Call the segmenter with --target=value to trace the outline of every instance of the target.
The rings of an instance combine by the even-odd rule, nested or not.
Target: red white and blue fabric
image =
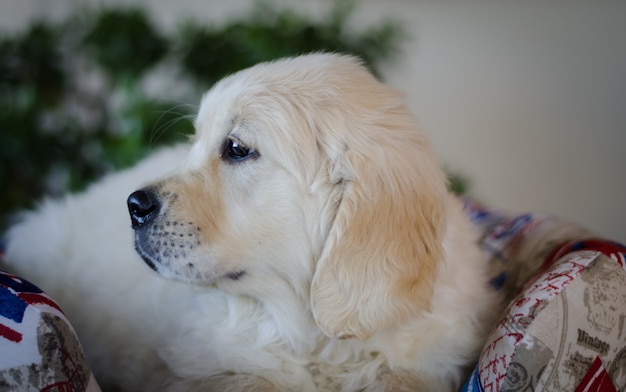
[[[0,270],[0,391],[47,392],[99,392],[100,389],[88,365],[78,338],[72,326],[57,303],[39,288],[25,279]],[[0,243],[0,262],[2,258],[2,247]]]
[[[66,317],[56,302],[40,289],[26,280],[6,272],[0,271],[0,354],[0,369],[11,366],[31,364],[37,362],[40,356],[36,340],[30,339],[31,336],[37,336],[37,330],[42,310],[53,314],[67,321]]]
[[[523,290],[509,305],[501,321],[490,335],[476,368],[461,390],[465,392],[497,392],[503,390],[505,384],[509,386],[515,382],[512,378],[519,376],[510,366],[518,346],[523,343],[530,347],[537,341],[531,341],[532,337],[525,332],[537,315],[586,269],[596,262],[597,257],[593,257],[593,253],[605,255],[626,270],[626,247],[618,243],[599,239],[578,239],[564,242],[552,249],[540,265],[534,278],[529,280]],[[546,216],[527,214],[512,217],[487,210],[470,200],[466,204],[466,211],[475,224],[483,229],[482,247],[493,260],[499,260],[505,265],[510,262],[521,242],[528,240],[527,234],[546,222]],[[581,379],[575,391],[615,391],[616,387],[612,382],[600,358],[596,357],[586,374]],[[496,277],[497,287],[502,287],[506,282],[508,269],[503,266],[503,271]],[[626,315],[626,303],[621,311]],[[574,253],[582,251],[592,251],[585,253]]]

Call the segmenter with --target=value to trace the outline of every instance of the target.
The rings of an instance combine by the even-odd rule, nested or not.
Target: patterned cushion
[[[100,390],[87,363],[77,336],[66,317],[55,301],[31,283],[14,275],[0,271],[0,354],[0,391],[84,391],[95,392]]]
[[[470,201],[465,208],[476,224],[483,229],[482,245],[498,285],[511,300],[501,321],[490,334],[476,369],[462,391],[530,391],[539,390],[562,391],[613,391],[626,389],[626,248],[620,244],[599,240],[580,241],[590,234],[576,225],[548,216],[528,214],[513,217],[483,209]]]

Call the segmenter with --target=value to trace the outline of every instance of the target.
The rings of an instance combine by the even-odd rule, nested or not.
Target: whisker
[[[189,119],[190,115],[179,114],[179,116],[168,121],[164,123],[160,126],[153,128],[150,134],[149,145],[152,146],[156,145],[159,139],[174,125],[181,121]]]
[[[184,103],[179,104],[174,106],[167,110],[157,111],[154,113],[161,113],[161,114],[150,131],[150,135],[148,143],[152,148],[158,141],[172,126],[180,121],[187,120],[192,120],[196,116],[188,112],[187,110],[179,111],[181,108],[194,109],[194,114],[198,106]],[[163,118],[170,115],[175,115],[176,117],[163,123]]]

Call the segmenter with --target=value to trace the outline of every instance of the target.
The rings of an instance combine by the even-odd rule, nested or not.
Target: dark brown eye
[[[222,158],[228,161],[235,162],[242,161],[249,158],[254,157],[257,155],[255,151],[252,150],[243,144],[239,140],[232,138],[227,138],[224,143],[222,150]]]

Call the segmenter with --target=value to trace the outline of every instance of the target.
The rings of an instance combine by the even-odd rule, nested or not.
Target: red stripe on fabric
[[[586,239],[583,239],[567,241],[556,247],[552,251],[544,260],[541,270],[544,271],[562,257],[571,252],[586,250],[598,251],[611,258],[617,256],[626,254],[626,246],[616,242],[593,238]],[[618,259],[614,259],[623,267],[625,267]]]
[[[18,343],[22,341],[23,335],[19,332],[12,329],[2,324],[0,324],[0,337],[3,337],[7,339],[16,343]]]
[[[49,306],[56,309],[64,314],[62,310],[56,302],[40,293],[28,293],[22,292],[18,293],[18,297],[30,305],[35,305],[40,304]]]
[[[574,392],[617,392],[617,390],[610,378],[604,367],[601,359],[598,355]]]

